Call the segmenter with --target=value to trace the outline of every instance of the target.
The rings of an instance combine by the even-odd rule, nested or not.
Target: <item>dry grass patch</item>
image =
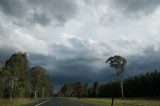
[[[6,99],[0,99],[0,106],[24,106],[25,105],[33,102],[33,99],[30,99],[22,98],[20,99],[12,99],[14,100]]]
[[[132,99],[134,100],[128,99],[123,100],[121,99],[115,99],[114,102],[114,106],[160,106],[160,100],[149,100],[143,99],[145,100],[141,99]],[[97,104],[99,106],[110,106],[111,104],[111,99],[103,99],[89,98],[83,98],[78,101],[80,101],[86,103]]]

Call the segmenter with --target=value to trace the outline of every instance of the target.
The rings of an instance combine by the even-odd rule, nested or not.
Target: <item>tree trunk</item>
[[[34,93],[34,97],[36,100],[37,96],[37,91],[35,89]]]
[[[81,99],[81,92],[79,92],[79,99]]]
[[[44,99],[44,94],[45,88],[44,86],[42,89],[42,96]]]
[[[120,87],[121,85],[121,94],[122,98],[124,98],[124,94],[123,87],[123,72],[121,75]]]
[[[10,91],[10,98],[12,101],[13,95],[14,82],[15,81],[11,80],[11,84]]]
[[[37,96],[37,86],[35,85],[37,85],[35,81],[34,83],[34,97],[36,100]]]
[[[112,96],[112,99],[111,106],[113,106],[114,100],[114,96]]]
[[[75,97],[77,97],[77,91],[75,89]]]
[[[10,99],[12,100],[13,95],[12,91],[12,87],[10,93]]]

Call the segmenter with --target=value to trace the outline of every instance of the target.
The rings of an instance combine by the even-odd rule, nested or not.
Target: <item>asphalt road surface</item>
[[[96,105],[82,103],[78,101],[65,98],[51,98],[53,99],[46,100],[41,102],[37,104],[32,105],[34,104],[30,105],[31,106],[98,106]]]

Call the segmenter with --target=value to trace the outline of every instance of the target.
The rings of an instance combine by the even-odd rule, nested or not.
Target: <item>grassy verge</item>
[[[24,105],[29,104],[35,101],[33,99],[29,99],[23,98],[21,99],[12,99],[14,100],[6,99],[0,99],[0,106],[26,106]]]
[[[160,106],[160,100],[153,100],[139,99],[124,99],[126,100],[119,99],[115,99],[114,102],[114,106]],[[102,106],[110,106],[111,104],[111,99],[104,99],[90,98],[83,98],[78,100],[85,103],[97,104],[95,105]]]

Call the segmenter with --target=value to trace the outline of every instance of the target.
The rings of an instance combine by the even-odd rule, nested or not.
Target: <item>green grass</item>
[[[125,100],[119,99],[115,99],[114,101],[114,105],[112,106],[160,106],[160,100],[153,100],[149,99],[151,100],[147,99],[149,100],[145,99],[123,99]],[[111,106],[111,99],[104,99],[90,98],[82,98],[78,100],[85,103],[97,104],[99,106]]]
[[[27,104],[34,102],[34,100],[33,99],[29,99],[24,98],[20,99],[11,99],[13,100],[7,99],[0,99],[0,106],[25,106]]]

